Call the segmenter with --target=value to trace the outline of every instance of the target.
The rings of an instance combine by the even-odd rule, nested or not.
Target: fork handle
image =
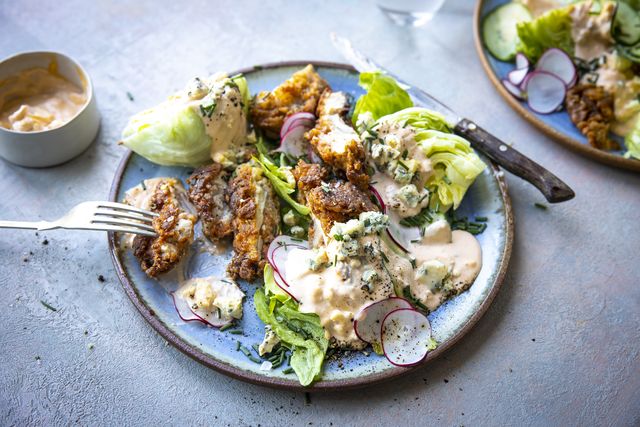
[[[506,144],[488,132],[469,120],[463,118],[455,127],[454,132],[468,139],[475,148],[485,154],[498,164],[510,172],[534,185],[545,197],[549,203],[558,203],[572,199],[575,195],[574,191],[565,183],[552,173],[540,165]]]
[[[24,229],[39,230],[46,227],[47,222],[43,221],[36,222],[22,221],[0,221],[0,228]]]

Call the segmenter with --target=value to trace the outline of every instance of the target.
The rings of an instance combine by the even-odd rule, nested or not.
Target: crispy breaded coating
[[[152,237],[136,235],[133,240],[132,246],[136,257],[139,261],[142,269],[148,276],[155,277],[174,268],[186,253],[189,246],[193,241],[194,227],[197,218],[183,209],[180,205],[177,195],[177,191],[184,191],[178,181],[171,178],[167,178],[160,181],[153,191],[148,208],[152,211],[159,214],[153,221],[153,226],[158,236]]]
[[[311,190],[316,187],[320,186],[323,181],[327,181],[329,174],[328,170],[320,164],[312,163],[307,163],[303,160],[300,160],[292,171],[297,184],[299,198],[301,203],[305,203],[306,199],[305,195],[307,191]]]
[[[349,109],[349,103],[346,95],[341,92],[333,92],[328,88],[322,95],[316,113],[318,117],[315,127],[306,133],[306,137],[324,162],[345,173],[347,179],[361,189],[366,190],[369,182],[369,177],[366,172],[366,163],[364,147],[358,135],[351,125],[346,120],[346,115]]]
[[[372,202],[368,194],[364,192],[350,182],[340,181],[335,180],[329,183],[322,183],[318,186],[306,192],[307,204],[311,210],[313,215],[320,221],[323,230],[327,235],[335,222],[346,222],[351,219],[357,218],[361,212],[379,211],[378,207]]]
[[[614,119],[614,115],[613,96],[602,87],[594,84],[578,84],[568,91],[565,100],[566,107],[572,121],[587,138],[590,145],[601,150],[615,150],[620,149],[620,145],[608,137],[611,123]]]
[[[197,169],[187,180],[189,186],[188,193],[190,201],[194,206],[202,223],[203,234],[210,239],[214,241],[223,239],[232,235],[233,231],[232,221],[233,217],[231,210],[225,200],[225,190],[227,183],[224,179],[225,172],[219,163],[214,163]]]
[[[252,121],[255,127],[263,131],[268,136],[274,138],[279,136],[280,130],[286,117],[297,112],[305,112],[314,113],[318,104],[319,99],[322,93],[328,86],[327,82],[321,78],[312,65],[308,65],[303,69],[295,73],[287,80],[270,92],[260,92],[253,99],[250,112]]]
[[[232,278],[240,278],[251,281],[262,274],[266,261],[266,253],[269,245],[276,235],[280,219],[279,214],[279,203],[274,191],[268,179],[263,176],[261,168],[253,166],[248,162],[236,168],[236,175],[231,179],[227,193],[227,199],[233,213],[234,246],[234,255],[227,269]]]

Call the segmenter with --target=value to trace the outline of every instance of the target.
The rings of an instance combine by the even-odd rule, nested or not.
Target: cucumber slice
[[[484,43],[492,55],[503,61],[512,61],[516,54],[516,48],[519,40],[516,25],[520,22],[530,21],[532,18],[531,14],[525,6],[519,3],[508,3],[497,8],[490,12],[485,18],[482,25],[482,31]]]
[[[616,7],[612,21],[611,30],[611,36],[617,43],[626,46],[632,46],[640,42],[640,13],[628,4],[622,1],[618,1]]]

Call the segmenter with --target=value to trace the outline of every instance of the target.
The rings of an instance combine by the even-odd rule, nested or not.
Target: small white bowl
[[[67,56],[56,52],[39,51],[20,53],[0,61],[0,82],[10,76],[15,75],[24,70],[37,67],[48,68],[52,61],[57,62],[58,71],[60,75],[78,87],[82,88],[87,97],[87,101],[77,114],[69,121],[63,125],[54,129],[32,132],[15,131],[0,127],[0,156],[9,161],[18,165],[29,167],[44,167],[57,165],[65,162],[75,157],[88,148],[96,137],[100,124],[100,118],[93,92],[92,84],[88,74],[79,64]]]

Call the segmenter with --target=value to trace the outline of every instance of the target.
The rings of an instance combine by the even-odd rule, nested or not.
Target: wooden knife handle
[[[454,128],[455,133],[469,140],[473,147],[487,156],[502,167],[517,176],[529,182],[542,192],[549,203],[556,203],[566,201],[575,197],[574,191],[565,183],[556,176],[546,169],[503,142],[468,119],[462,119]]]

